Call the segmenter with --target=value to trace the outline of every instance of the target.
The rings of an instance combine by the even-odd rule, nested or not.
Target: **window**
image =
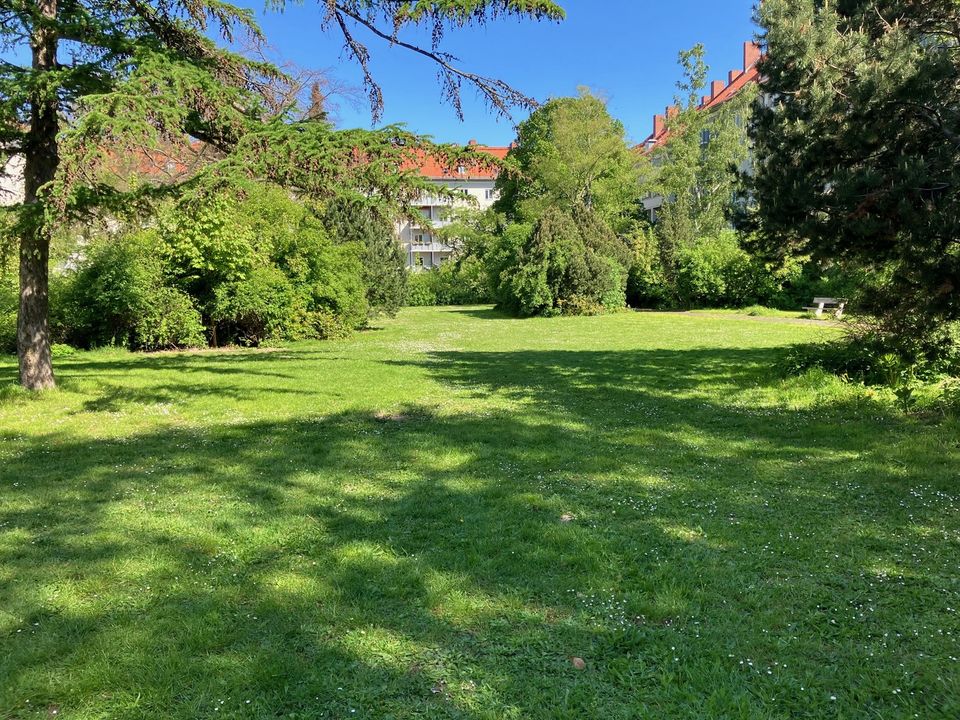
[[[701,131],[700,144],[702,148],[708,146],[711,140],[711,132],[708,128]]]
[[[421,245],[426,244],[426,235],[423,233],[415,233],[413,237],[413,242],[417,245]]]
[[[466,173],[466,167],[462,165],[459,165],[457,169],[457,173],[461,175],[467,174]]]
[[[493,200],[497,199],[497,193],[495,189],[485,189],[485,200]]]
[[[420,207],[419,210],[423,218],[427,219],[431,219],[431,207],[426,206],[424,207]]]

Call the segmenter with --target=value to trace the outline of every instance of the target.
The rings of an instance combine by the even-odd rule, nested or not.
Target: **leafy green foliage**
[[[731,230],[724,230],[715,238],[702,241],[690,247],[683,248],[678,252],[676,272],[676,288],[681,305],[688,307],[741,307],[746,305],[767,303],[780,291],[781,284],[773,271],[754,259],[741,247],[738,234]]]
[[[412,272],[408,280],[408,286],[407,305],[411,307],[426,307],[438,305],[437,284],[437,277],[434,271]]]
[[[956,417],[960,417],[960,379],[949,379],[943,385],[941,395],[938,401],[941,412],[945,415],[951,415]]]
[[[15,353],[17,341],[17,309],[18,303],[17,280],[13,272],[0,261],[0,353]]]
[[[16,208],[12,232],[27,251],[20,254],[25,290],[21,295],[20,319],[28,339],[19,350],[22,383],[33,390],[54,387],[48,327],[49,248],[56,226],[111,215],[143,218],[161,197],[176,196],[197,178],[234,184],[243,179],[276,183],[305,197],[327,200],[342,196],[375,198],[388,210],[405,207],[429,185],[409,169],[420,152],[458,154],[394,126],[375,131],[336,132],[305,102],[297,80],[271,63],[242,55],[218,44],[217,35],[229,46],[249,46],[255,56],[265,41],[251,11],[217,0],[150,0],[118,3],[110,0],[7,2],[0,9],[0,168],[12,154],[25,158],[25,202]],[[485,22],[500,15],[559,20],[563,9],[549,0],[441,0],[400,4],[386,0],[319,0],[319,26],[341,31],[347,53],[360,64],[370,93],[373,115],[379,115],[383,98],[369,70],[370,53],[353,35],[357,26],[430,58],[438,67],[444,94],[459,114],[461,82],[470,82],[497,111],[535,103],[505,83],[464,71],[438,46],[446,26]],[[258,264],[246,252],[250,238],[231,235],[222,221],[232,212],[227,199],[220,198],[222,205],[198,210],[194,235],[182,231],[166,245],[209,313],[216,283],[236,283]],[[169,151],[174,162],[199,148],[205,160],[170,183],[116,175],[119,167]],[[432,46],[427,50],[403,41],[397,36],[404,25],[432,24]],[[276,0],[270,6],[282,10],[285,0]]]
[[[517,143],[507,158],[508,171],[501,174],[497,182],[501,196],[495,208],[503,217],[490,231],[481,256],[487,265],[494,296],[503,308],[522,315],[593,314],[623,307],[631,258],[627,242],[615,233],[629,228],[641,191],[641,180],[645,159],[627,146],[623,125],[610,116],[604,103],[584,90],[579,97],[551,100],[520,125]]]
[[[651,190],[663,200],[653,232],[638,231],[634,239],[635,265],[631,270],[631,302],[643,306],[739,306],[756,302],[769,302],[778,287],[778,269],[754,261],[742,246],[742,239],[730,230],[729,219],[738,205],[739,170],[747,163],[750,155],[745,126],[757,93],[749,86],[727,102],[708,112],[700,109],[700,100],[710,70],[704,62],[704,47],[699,45],[679,55],[684,78],[677,85],[683,96],[677,98],[675,109],[667,118],[668,139],[651,153],[655,170]]]
[[[704,47],[699,45],[679,55],[684,77],[677,86],[687,97],[677,99],[676,113],[667,118],[668,141],[654,152],[653,158],[656,174],[653,180],[654,192],[664,198],[659,227],[662,242],[676,253],[693,245],[703,238],[715,238],[729,226],[729,217],[734,209],[740,181],[737,173],[750,157],[746,126],[756,97],[755,87],[748,86],[727,102],[708,112],[699,109],[701,95],[705,88],[709,69],[704,62]]]
[[[146,230],[128,229],[117,236],[96,237],[80,248],[77,272],[55,277],[52,286],[54,335],[84,347],[115,345],[147,350],[198,345],[236,343],[253,346],[269,340],[342,336],[367,323],[367,304],[362,259],[363,249],[357,244],[330,240],[320,216],[309,204],[296,201],[278,187],[246,183],[233,187],[202,188],[160,208],[157,226]]]
[[[526,222],[537,221],[550,207],[587,207],[612,228],[619,230],[625,227],[636,212],[646,160],[627,145],[623,124],[611,117],[604,102],[584,89],[578,98],[552,99],[519,125],[517,142],[507,157],[508,172],[501,173],[497,181],[500,197],[495,208],[511,221]]]
[[[668,280],[661,252],[661,243],[655,229],[644,224],[636,226],[628,236],[632,257],[629,268],[627,291],[627,301],[630,306],[636,308],[652,308],[669,306],[675,302],[675,289],[672,285],[672,280]]]
[[[73,344],[83,347],[114,345],[133,349],[152,350],[199,346],[206,343],[200,314],[190,296],[166,283],[156,231],[146,231],[106,239],[91,249],[82,266],[69,280],[65,301],[66,338]]]
[[[366,323],[368,311],[362,259],[364,249],[357,243],[331,241],[322,218],[309,204],[296,201],[285,191],[274,186],[244,184],[237,189],[245,199],[242,203],[229,204],[226,219],[217,227],[237,239],[230,241],[239,251],[224,267],[214,263],[200,279],[188,273],[176,273],[176,281],[189,287],[217,327],[217,342],[258,343],[268,339],[292,339],[340,334],[361,327]],[[172,222],[163,238],[165,244],[174,247],[181,243],[176,234],[191,223],[194,202],[190,199],[173,207],[168,216]],[[206,244],[221,247],[214,231],[206,236]],[[190,237],[203,235],[191,230]],[[208,207],[223,207],[215,202]]]
[[[572,216],[556,208],[549,208],[526,237],[527,225],[514,225],[512,232],[504,233],[504,247],[500,252],[504,259],[503,267],[496,267],[495,286],[496,295],[502,307],[522,315],[592,314],[624,307],[630,253],[625,244],[593,214],[584,209]]]
[[[772,0],[761,5],[759,18],[769,52],[762,63],[763,89],[774,101],[758,110],[751,131],[758,155],[752,192],[757,204],[753,224],[759,231],[760,248],[771,256],[795,253],[862,269],[884,280],[867,284],[856,301],[858,310],[877,316],[888,348],[907,360],[917,338],[929,338],[929,353],[937,354],[942,323],[960,317],[960,138],[956,131],[960,124],[960,48],[955,30],[960,22],[960,4],[947,0],[823,3],[812,0]]]
[[[288,337],[311,337],[305,326],[307,310],[287,276],[276,266],[256,267],[243,280],[223,284],[215,289],[210,319],[226,332],[227,336],[244,345],[257,345],[269,339]]]
[[[438,305],[475,305],[491,302],[491,294],[488,283],[488,275],[486,265],[476,256],[468,255],[444,263],[439,267],[430,271],[411,272],[409,276],[409,293],[406,305],[413,307],[422,307]]]
[[[160,246],[170,266],[170,272],[188,289],[206,303],[213,288],[222,283],[242,280],[257,263],[256,237],[249,222],[245,222],[239,200],[230,193],[219,190],[189,194],[160,215]]]

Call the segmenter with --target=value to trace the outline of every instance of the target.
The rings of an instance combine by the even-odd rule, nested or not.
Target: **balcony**
[[[406,244],[406,248],[411,252],[416,253],[449,253],[454,250],[449,246],[439,242],[433,241],[420,244],[421,243],[410,242]]]

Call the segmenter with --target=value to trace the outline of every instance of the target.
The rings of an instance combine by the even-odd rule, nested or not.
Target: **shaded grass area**
[[[412,310],[355,340],[258,352],[137,356],[113,352],[82,354],[62,362],[60,391],[32,399],[8,390],[0,403],[0,712],[3,718],[272,718],[954,718],[960,715],[960,523],[957,482],[960,436],[956,422],[930,424],[901,416],[868,393],[818,374],[782,382],[769,371],[788,345],[833,331],[788,323],[652,314],[557,320],[508,320],[481,308]],[[15,370],[8,360],[0,370],[11,381]]]

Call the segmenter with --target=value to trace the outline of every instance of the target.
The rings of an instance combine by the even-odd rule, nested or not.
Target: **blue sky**
[[[500,20],[485,27],[451,31],[446,35],[445,48],[459,57],[468,69],[505,80],[536,99],[575,94],[578,86],[585,84],[608,98],[611,112],[625,124],[630,139],[639,143],[650,133],[653,113],[662,111],[673,97],[679,73],[676,53],[701,41],[706,46],[713,79],[725,79],[728,70],[742,66],[742,42],[752,38],[756,30],[752,21],[753,0],[558,0],[568,12],[568,19],[560,24]],[[359,27],[356,36],[366,42],[373,55],[371,66],[384,91],[386,107],[384,122],[404,122],[411,130],[433,136],[438,141],[464,143],[472,137],[485,144],[506,145],[515,137],[511,122],[496,119],[468,87],[464,94],[465,121],[461,123],[452,109],[443,103],[432,64],[405,50],[388,46]],[[307,67],[329,70],[339,81],[360,87],[361,75],[341,51],[337,30],[322,33],[317,0],[305,0],[303,6],[292,5],[282,14],[262,12],[262,0],[240,0],[242,4],[257,11],[271,45],[287,59]],[[367,105],[356,108],[341,102],[339,120],[342,127],[370,127],[370,113]],[[415,32],[403,37],[424,41]]]

